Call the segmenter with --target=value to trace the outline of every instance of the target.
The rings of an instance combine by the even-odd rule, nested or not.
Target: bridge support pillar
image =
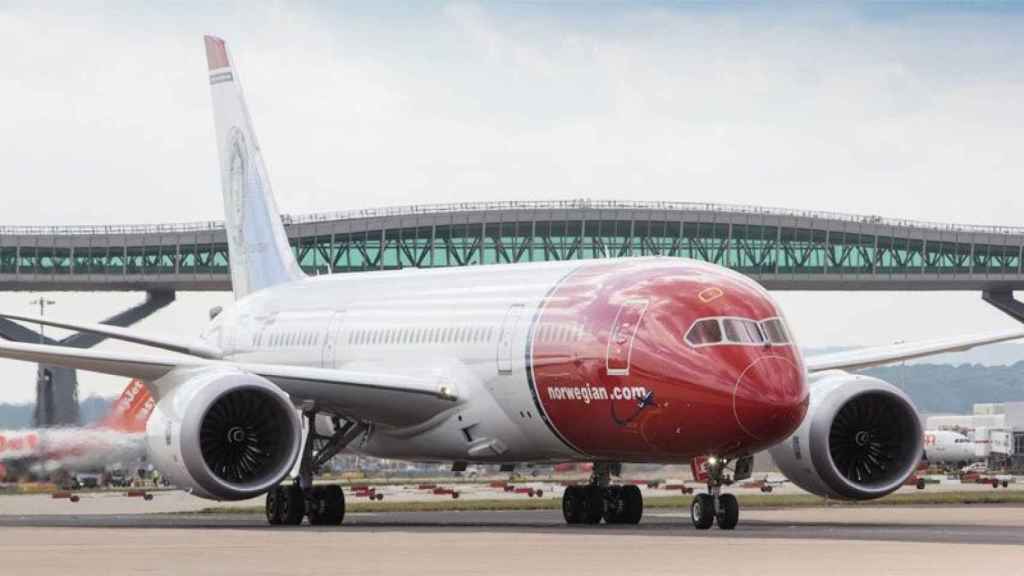
[[[80,424],[79,404],[76,371],[62,367],[40,364],[37,371],[36,402],[33,418],[33,427],[72,426]],[[79,348],[90,348],[105,340],[106,336],[90,333],[75,333],[59,341],[45,336],[11,320],[0,318],[0,337],[17,342],[30,343],[41,343]],[[143,302],[100,322],[111,326],[125,327],[133,325],[173,302],[176,294],[172,291],[150,291]]]
[[[1021,323],[1024,323],[1024,303],[1015,299],[1012,290],[986,290],[982,292],[982,299]]]

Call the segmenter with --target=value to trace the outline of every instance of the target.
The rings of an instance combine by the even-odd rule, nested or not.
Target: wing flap
[[[853,370],[894,363],[943,353],[964,351],[979,346],[1024,338],[1024,330],[1012,330],[1003,332],[962,336],[918,342],[914,342],[865,348],[841,352],[809,356],[804,359],[807,371],[811,373],[834,369]]]

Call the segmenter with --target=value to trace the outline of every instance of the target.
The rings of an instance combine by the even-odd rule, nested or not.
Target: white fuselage
[[[414,269],[320,277],[272,287],[243,299],[217,317],[203,337],[225,351],[231,360],[366,370],[380,369],[417,376],[429,374],[450,382],[464,402],[429,424],[378,426],[351,448],[381,457],[450,460],[565,460],[581,457],[554,435],[544,422],[527,384],[526,343],[531,321],[553,287],[570,272],[589,263],[572,262],[451,269]],[[322,405],[345,415],[345,407],[324,399]]]
[[[978,460],[976,453],[976,443],[972,441],[966,436],[957,432],[942,430],[925,430],[924,435],[924,447],[927,460],[933,464],[962,464]]]

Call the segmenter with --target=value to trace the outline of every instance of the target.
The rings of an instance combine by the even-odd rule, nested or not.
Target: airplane
[[[949,465],[961,467],[980,459],[977,455],[977,444],[961,433],[947,430],[925,430],[924,435],[924,451],[923,458],[931,465]]]
[[[568,524],[635,524],[641,520],[644,499],[637,485],[615,483],[622,463],[685,463],[699,457],[708,491],[695,496],[689,510],[695,528],[736,528],[740,505],[723,487],[750,476],[751,454],[766,448],[789,480],[813,493],[851,501],[878,498],[896,490],[915,469],[922,453],[922,426],[911,400],[893,385],[851,370],[1024,337],[1024,330],[948,338],[813,356],[803,355],[777,303],[759,283],[727,268],[684,258],[648,257],[385,271],[306,277],[289,246],[237,74],[224,40],[207,35],[205,43],[216,130],[234,302],[217,311],[197,339],[147,334],[139,330],[4,314],[9,319],[97,333],[149,347],[149,353],[80,350],[51,345],[0,342],[0,356],[141,379],[157,401],[145,432],[151,462],[173,483],[207,499],[236,500],[264,495],[269,524],[339,525],[344,520],[345,498],[339,486],[313,486],[313,474],[341,449],[384,458],[453,463],[455,471],[470,464],[593,462],[589,483],[565,488],[561,509]]]
[[[23,474],[39,474],[48,475],[59,470],[77,470],[101,468],[113,463],[139,460],[146,456],[145,430],[147,421],[155,406],[155,402],[144,384],[138,380],[131,380],[103,420],[91,426],[0,431],[0,464],[3,468],[5,477],[17,477]]]

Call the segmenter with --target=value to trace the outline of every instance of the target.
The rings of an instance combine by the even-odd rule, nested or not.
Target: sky
[[[593,198],[716,202],[845,212],[958,223],[1024,226],[1024,112],[1024,2],[744,3],[668,2],[169,2],[155,8],[132,2],[11,2],[0,3],[0,103],[0,171],[5,181],[0,225],[145,223],[220,220],[222,206],[202,34],[217,34],[229,41],[280,206],[286,214],[457,201]],[[776,294],[804,346],[865,345],[1014,327],[1014,322],[988,307],[976,293],[781,293]],[[179,294],[177,303],[137,326],[144,331],[190,335],[202,330],[209,308],[231,300],[225,294]],[[51,316],[96,322],[143,298],[140,294],[55,294]],[[34,366],[2,361],[0,401],[30,401],[34,394]],[[80,372],[80,395],[115,394],[124,384],[119,379]],[[27,312],[34,293],[2,293],[0,309]],[[132,349],[129,344],[107,343],[105,349]]]

